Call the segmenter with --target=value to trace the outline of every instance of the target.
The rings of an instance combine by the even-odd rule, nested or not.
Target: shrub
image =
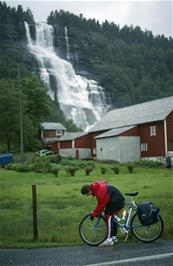
[[[33,171],[34,169],[34,165],[35,164],[32,163],[28,164],[28,167],[30,171]]]
[[[16,172],[18,165],[17,163],[12,163],[14,164],[11,164],[9,169],[11,170],[15,170]]]
[[[134,164],[137,164],[135,165],[142,167],[153,168],[164,167],[164,164],[162,162],[150,160],[140,160]]]
[[[88,177],[90,174],[94,169],[94,167],[90,165],[87,165],[85,168],[85,173]]]
[[[134,169],[134,165],[130,164],[128,166],[127,164],[128,171],[129,173],[133,173]]]
[[[115,174],[119,174],[119,167],[115,166],[113,166],[112,169]]]
[[[57,164],[61,162],[62,158],[63,157],[59,154],[55,155],[54,155],[50,157],[50,162]]]
[[[30,169],[29,164],[22,163],[24,164],[21,163],[17,165],[16,170],[18,172],[30,172]]]
[[[38,157],[40,158],[36,158],[34,161],[34,171],[42,173],[48,172],[49,170],[49,166],[50,158],[46,157]]]
[[[102,167],[101,168],[101,174],[105,174],[106,172],[106,168]]]
[[[60,168],[57,164],[51,163],[49,166],[49,172],[55,175],[55,177],[59,177],[58,176],[60,169]]]
[[[10,163],[8,164],[3,167],[7,170],[13,170],[11,169],[12,165],[11,163]]]
[[[94,169],[95,167],[95,163],[93,162],[87,162],[86,166],[88,166]]]
[[[76,172],[78,169],[76,166],[65,166],[64,168],[68,175],[73,176],[74,176]]]
[[[73,160],[68,160],[70,159],[63,158],[61,161],[61,165],[68,166],[74,165],[72,164],[74,163]]]

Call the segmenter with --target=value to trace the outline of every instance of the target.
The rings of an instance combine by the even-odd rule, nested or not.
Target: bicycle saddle
[[[139,194],[139,192],[128,192],[130,193],[125,193],[126,196],[135,196]]]

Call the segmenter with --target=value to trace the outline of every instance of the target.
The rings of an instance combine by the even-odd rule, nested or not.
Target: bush
[[[50,162],[57,164],[61,162],[62,158],[63,157],[59,154],[55,155],[54,155],[50,157]]]
[[[120,170],[119,172],[119,167],[115,166],[113,166],[112,169],[115,174],[119,174]]]
[[[102,167],[101,168],[101,174],[105,174],[106,172],[106,168]]]
[[[55,177],[58,177],[59,172],[61,169],[57,164],[53,163],[52,162],[49,166],[49,172],[55,175]]]
[[[22,163],[24,164],[21,163],[17,165],[16,170],[18,172],[30,172],[31,171],[30,168],[29,164]]]
[[[13,170],[11,169],[13,164],[11,163],[8,164],[3,167],[7,170]]]
[[[133,173],[134,169],[134,165],[130,164],[128,166],[127,164],[128,171],[129,173]]]
[[[87,165],[85,168],[85,173],[88,177],[90,174],[94,169],[94,167],[90,165]]]
[[[153,168],[164,167],[164,164],[162,162],[150,160],[140,160],[136,162],[135,165],[142,167]]]
[[[95,163],[90,161],[89,163],[88,161],[86,166],[88,166],[94,169],[95,167]]]
[[[64,168],[68,175],[73,176],[74,176],[76,172],[78,169],[76,166],[65,166]]]
[[[74,164],[73,160],[68,160],[70,159],[63,158],[61,161],[61,165],[68,166],[72,166]]]
[[[34,162],[34,171],[41,173],[44,173],[49,171],[50,158],[46,157],[39,157],[35,159]]]
[[[17,163],[13,163],[9,165],[8,168],[10,170],[15,170],[16,172],[18,165]],[[6,168],[6,167],[5,166],[5,168]]]

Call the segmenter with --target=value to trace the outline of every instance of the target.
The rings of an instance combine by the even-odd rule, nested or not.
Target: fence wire
[[[91,212],[94,202],[89,197],[85,197],[81,196],[82,199],[79,202],[79,198],[75,198],[75,193],[71,195],[60,196],[49,193],[53,187],[44,185],[37,185],[37,214],[38,236],[38,242],[52,242],[64,245],[71,244],[80,244],[82,243],[80,239],[78,230],[80,221],[86,213]],[[10,197],[5,199],[5,203],[1,202],[0,223],[0,235],[1,241],[12,242],[27,242],[33,240],[33,211],[32,196],[30,195],[27,202],[18,196],[19,199],[17,203],[11,200]]]

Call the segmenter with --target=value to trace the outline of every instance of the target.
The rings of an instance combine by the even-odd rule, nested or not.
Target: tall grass
[[[91,197],[85,197],[80,194],[80,189],[82,185],[98,180],[104,179],[116,186],[124,193],[132,191],[139,191],[139,195],[135,198],[137,202],[148,201],[152,201],[160,207],[162,216],[165,223],[165,228],[163,236],[164,239],[171,239],[173,234],[172,216],[171,212],[173,204],[173,171],[163,168],[144,168],[136,166],[133,172],[129,174],[127,167],[119,165],[119,174],[115,174],[112,170],[112,165],[97,163],[95,169],[91,172],[89,176],[85,176],[85,169],[79,169],[74,176],[69,176],[65,170],[61,170],[58,177],[50,173],[36,173],[32,172],[26,173],[19,173],[12,171],[0,169],[0,223],[0,233],[1,237],[0,242],[0,247],[22,247],[45,246],[77,244],[82,244],[78,232],[78,226],[82,217],[93,209],[96,203],[95,199]],[[32,184],[37,184],[38,226],[39,240],[34,242],[32,239],[32,196],[31,188]],[[103,166],[106,170],[104,175],[100,172]]]

